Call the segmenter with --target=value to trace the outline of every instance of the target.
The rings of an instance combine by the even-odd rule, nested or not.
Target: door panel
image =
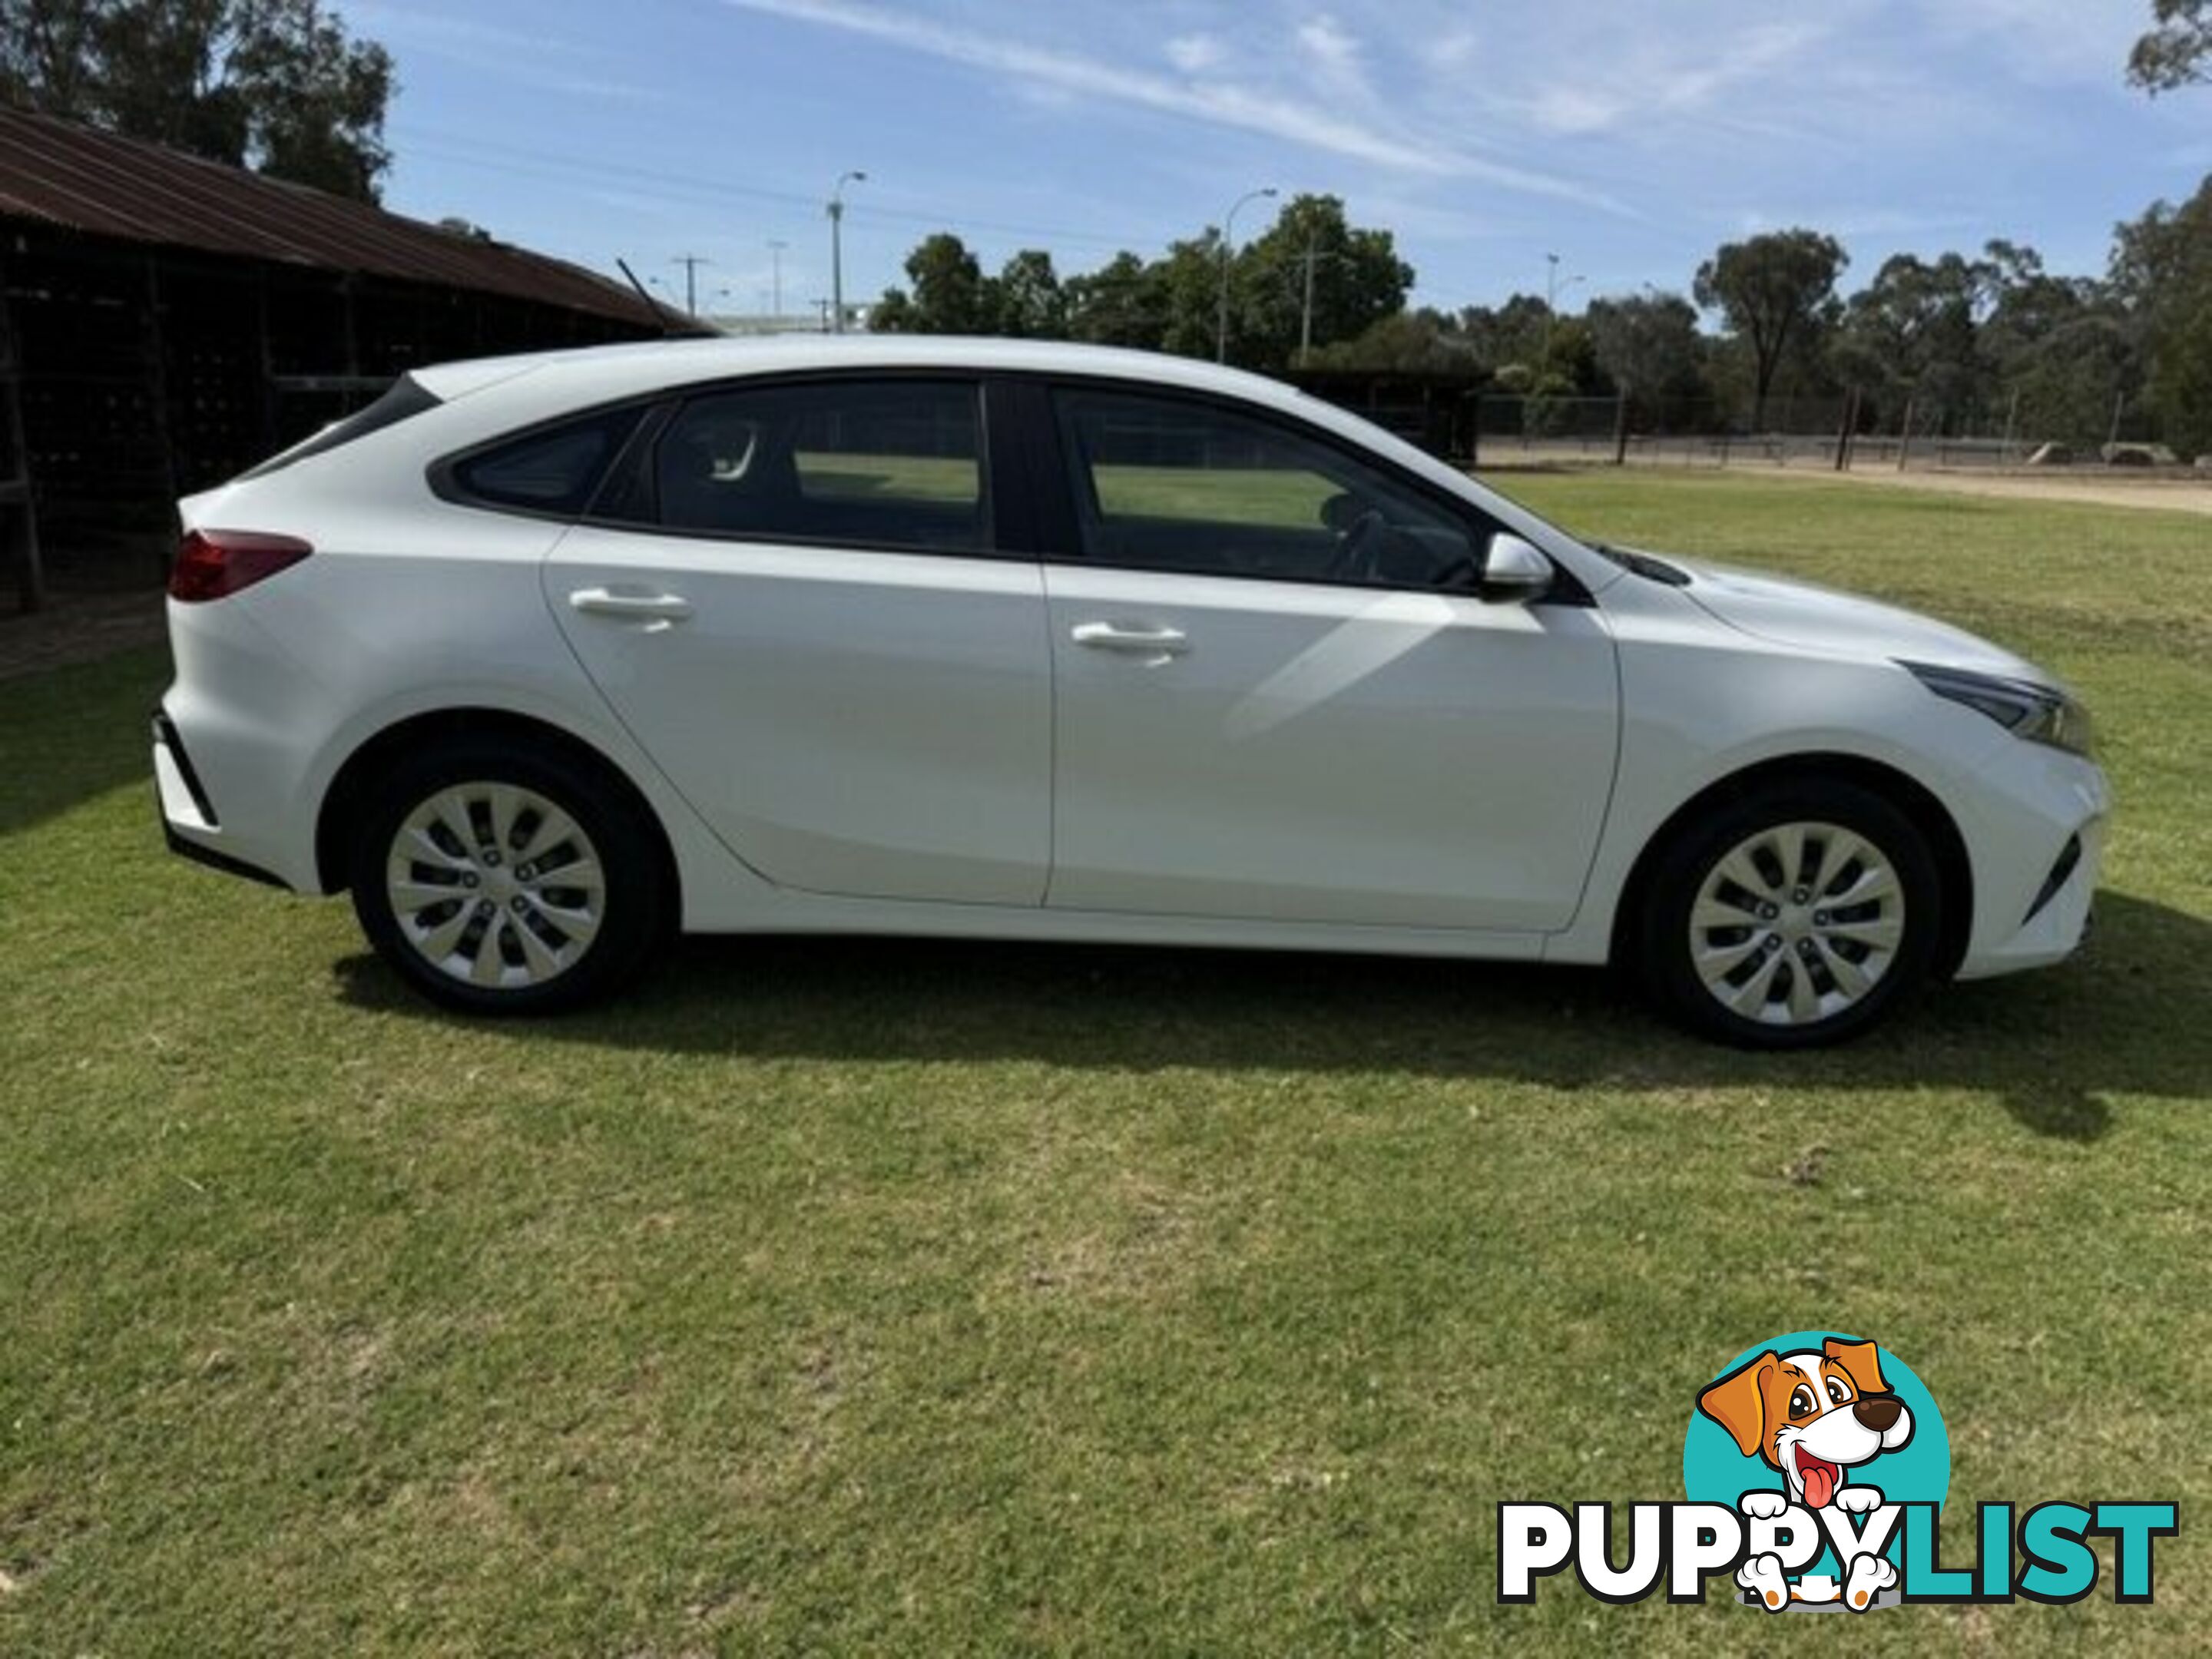
[[[1593,608],[1485,603],[1468,597],[1054,565],[1045,570],[1057,680],[1054,865],[1048,902],[1066,908],[1411,927],[1555,930],[1572,918],[1602,823],[1617,744],[1617,684],[1612,641]],[[1100,648],[1074,636],[1103,622],[1123,634],[1180,635],[1172,651]]]
[[[629,729],[727,846],[760,873],[781,884],[826,893],[1025,904],[1041,902],[1049,854],[1049,667],[1038,568],[1018,562],[714,541],[584,526],[571,531],[547,561],[545,597],[586,669]],[[607,614],[599,595],[688,606],[688,617]]]
[[[1050,855],[1050,665],[1039,566],[989,556],[994,536],[975,385],[938,379],[828,377],[817,381],[742,384],[687,398],[600,512],[641,521],[636,528],[582,525],[562,539],[544,565],[545,597],[582,664],[628,728],[729,848],[769,880],[818,893],[1036,906],[1042,902]]]

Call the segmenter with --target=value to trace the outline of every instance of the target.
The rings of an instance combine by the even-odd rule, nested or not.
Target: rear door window
[[[715,392],[690,398],[667,424],[655,447],[653,477],[658,525],[671,530],[752,539],[831,544],[893,550],[980,552],[990,545],[978,385],[957,380],[839,380]]]

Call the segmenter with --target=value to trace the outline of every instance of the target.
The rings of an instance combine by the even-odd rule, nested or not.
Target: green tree
[[[1071,276],[1063,286],[1068,332],[1073,338],[1093,343],[1159,350],[1167,325],[1167,296],[1163,272],[1133,252],[1122,251],[1097,271]]]
[[[1586,320],[1597,365],[1620,391],[1647,417],[1662,398],[1689,398],[1704,395],[1705,343],[1698,331],[1697,311],[1686,298],[1670,293],[1594,300],[1587,308]]]
[[[1357,337],[1316,346],[1309,362],[1314,368],[1479,375],[1484,369],[1456,320],[1434,309],[1401,310],[1376,320]]]
[[[1498,307],[1468,307],[1459,313],[1456,324],[1477,361],[1494,374],[1511,368],[1521,371],[1516,379],[1531,385],[1540,375],[1540,368],[1546,354],[1546,340],[1556,320],[1549,305],[1541,296],[1516,293]]]
[[[1849,300],[1832,355],[1847,381],[1971,422],[1979,413],[1989,378],[1980,345],[1979,327],[1995,292],[1998,272],[1993,264],[1947,252],[1931,263],[1910,253],[1893,256],[1882,264],[1870,284]]]
[[[1614,389],[1598,358],[1595,333],[1586,316],[1558,316],[1541,340],[1536,386],[1543,395],[1564,398],[1600,396]]]
[[[1818,331],[1848,257],[1835,239],[1805,228],[1760,234],[1722,246],[1697,272],[1692,292],[1700,307],[1720,312],[1728,328],[1746,342],[1753,356],[1753,428],[1765,427],[1767,400],[1778,372],[1792,348]]]
[[[1390,231],[1350,225],[1340,197],[1302,193],[1285,204],[1269,228],[1238,252],[1232,275],[1232,334],[1237,361],[1263,368],[1285,368],[1296,361],[1305,325],[1309,270],[1311,276],[1311,339],[1317,345],[1358,337],[1378,322],[1401,312],[1415,276],[1413,267],[1398,256]]]
[[[359,199],[374,200],[390,156],[382,138],[385,112],[394,86],[391,58],[381,46],[349,39],[339,18],[313,0],[0,0],[0,95],[17,104]]]
[[[995,283],[996,319],[994,332],[1014,337],[1065,338],[1067,331],[1067,298],[1048,252],[1033,249],[1018,252],[1006,262]]]
[[[2013,429],[2026,441],[2055,440],[2077,445],[2096,444],[2108,433],[2116,400],[2138,396],[2142,379],[2138,326],[2108,285],[2092,278],[2053,276],[2034,249],[2000,240],[1986,245],[1984,262],[1990,272],[1990,308],[1980,331],[1979,348]]]
[[[996,283],[984,275],[977,259],[957,235],[942,231],[927,237],[911,252],[904,264],[911,290],[889,289],[869,313],[871,331],[935,334],[984,334],[997,327],[1000,304]]]
[[[915,306],[909,295],[902,289],[893,287],[885,289],[880,297],[867,310],[866,326],[869,332],[884,334],[913,333],[926,331],[916,325]]]
[[[2129,80],[2154,95],[2194,82],[2212,81],[2212,0],[2153,0],[2154,27],[2138,39],[2132,50],[2129,65]]]
[[[2139,219],[2118,228],[2112,268],[2112,286],[2120,303],[2142,327],[2145,374],[2144,397],[2172,446],[2187,453],[2212,449],[2212,176],[2208,176],[2192,198],[2178,207],[2160,201]]]
[[[2123,319],[2102,308],[2086,311],[2018,348],[2008,360],[2001,386],[2008,401],[2016,398],[2012,427],[2025,441],[2054,440],[2081,447],[2094,446],[2107,437],[2115,408],[2139,396],[2142,380],[2142,362],[2134,331]]]
[[[1162,302],[1162,326],[1157,349],[1177,355],[1202,358],[1212,358],[1216,345],[1222,242],[1218,232],[1210,228],[1199,236],[1174,242],[1152,270]],[[1237,336],[1234,333],[1235,313],[1232,308],[1231,356],[1237,358]]]

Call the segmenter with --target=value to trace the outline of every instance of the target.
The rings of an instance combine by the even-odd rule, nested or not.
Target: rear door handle
[[[1185,653],[1189,647],[1187,635],[1182,631],[1168,628],[1146,629],[1129,627],[1105,621],[1095,621],[1076,624],[1070,632],[1073,642],[1090,648],[1147,656],[1158,660]]]
[[[589,586],[570,592],[568,600],[572,609],[582,614],[604,615],[647,622],[653,632],[690,617],[693,608],[687,599],[675,593]]]

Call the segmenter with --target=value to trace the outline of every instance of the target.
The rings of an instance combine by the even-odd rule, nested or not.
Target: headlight
[[[2088,713],[2081,704],[2053,688],[2031,682],[1902,660],[1899,663],[1937,696],[1976,709],[2020,737],[2087,757],[2094,752],[2094,734]]]

